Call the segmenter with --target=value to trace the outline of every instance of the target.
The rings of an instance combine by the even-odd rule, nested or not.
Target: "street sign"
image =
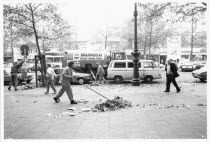
[[[21,55],[23,55],[28,56],[29,52],[29,46],[27,45],[23,45],[20,47]]]

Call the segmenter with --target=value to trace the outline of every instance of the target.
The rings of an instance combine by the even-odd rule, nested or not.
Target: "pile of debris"
[[[102,111],[100,112],[111,110],[109,111],[117,110],[123,108],[127,108],[132,107],[131,102],[126,100],[122,100],[124,99],[118,96],[117,95],[114,99],[110,100],[108,100],[104,103],[100,104],[96,104],[94,108],[92,109],[95,110]]]
[[[25,86],[22,90],[34,89],[34,87],[30,86]]]

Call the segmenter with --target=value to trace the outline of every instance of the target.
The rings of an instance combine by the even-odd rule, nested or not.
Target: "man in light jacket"
[[[65,67],[63,71],[59,82],[61,83],[62,87],[60,91],[59,91],[57,96],[52,99],[54,99],[56,103],[60,102],[60,99],[59,99],[63,94],[65,91],[67,95],[71,104],[77,104],[77,103],[75,100],[74,102],[73,95],[71,87],[71,80],[73,80],[73,73],[72,68],[74,67],[74,63],[75,62],[71,61],[69,62],[67,67]]]
[[[49,93],[49,87],[51,86],[54,92],[54,93],[51,94],[57,94],[56,91],[56,89],[54,83],[54,78],[58,75],[55,74],[54,70],[49,63],[48,65],[47,63],[47,70],[46,74],[47,82],[47,91],[44,93],[47,94]]]

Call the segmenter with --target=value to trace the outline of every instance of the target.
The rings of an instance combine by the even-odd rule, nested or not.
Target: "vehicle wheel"
[[[152,83],[153,79],[153,77],[151,76],[147,76],[144,78],[144,82],[148,83]]]
[[[200,81],[204,82],[205,80],[204,79],[200,79]]]
[[[81,86],[82,85],[86,82],[85,81],[83,78],[78,78],[77,80]]]
[[[183,68],[182,71],[183,72],[184,72]]]
[[[122,77],[120,76],[115,76],[114,79],[115,83],[119,84],[120,83],[122,82]]]

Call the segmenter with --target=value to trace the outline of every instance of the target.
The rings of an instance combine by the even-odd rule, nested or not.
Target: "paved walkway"
[[[51,94],[47,95],[43,94],[46,88],[39,88],[28,90],[21,90],[17,92],[5,90],[4,101],[5,105],[4,112],[4,138],[7,139],[207,139],[207,133],[206,90],[207,84],[186,83],[182,83],[182,88],[187,88],[180,93],[176,93],[173,86],[170,93],[163,93],[165,85],[153,84],[143,84],[139,87],[134,87],[129,84],[116,85],[114,84],[107,84],[102,87],[100,86],[92,86],[93,89],[101,93],[111,99],[115,96],[120,96],[127,100],[132,101],[133,106],[132,108],[103,112],[82,112],[81,108],[90,108],[97,104],[105,101],[106,100],[93,92],[79,85],[72,85],[75,100],[79,100],[84,99],[88,101],[87,103],[80,103],[76,105],[70,105],[68,100],[66,94],[61,98],[61,102],[57,104],[51,99],[55,96]],[[70,107],[76,107],[75,116],[70,116],[65,112],[74,112],[66,109]],[[57,90],[59,90],[61,86],[56,86]]]

